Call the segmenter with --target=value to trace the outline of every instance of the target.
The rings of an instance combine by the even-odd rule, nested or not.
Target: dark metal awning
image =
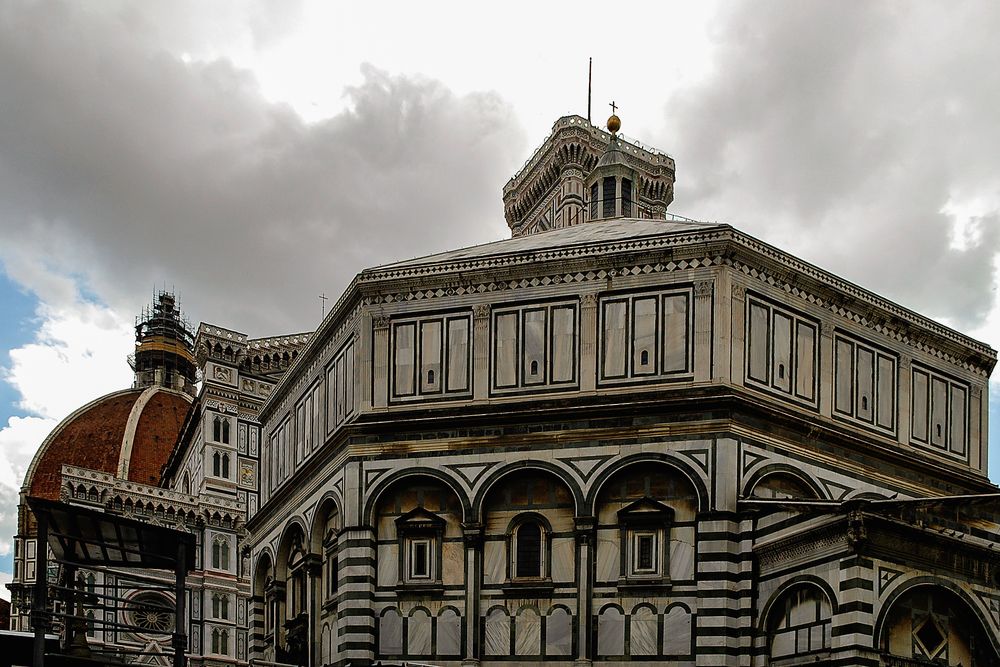
[[[56,560],[70,562],[80,566],[129,567],[144,569],[167,569],[176,571],[179,559],[179,545],[185,549],[185,574],[191,570],[195,561],[195,539],[192,534],[99,511],[41,498],[30,497],[26,501],[37,519],[44,519],[48,526],[48,543]]]

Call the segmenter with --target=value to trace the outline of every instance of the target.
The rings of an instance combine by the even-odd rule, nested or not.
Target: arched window
[[[223,536],[218,536],[213,540],[212,555],[212,568],[220,570],[229,570],[230,552],[229,541]]]
[[[86,613],[86,631],[87,637],[94,638],[96,633],[95,630],[95,614],[93,610],[88,610]]]
[[[228,419],[223,419],[222,424],[222,437],[221,441],[225,444],[230,444],[230,423]]]
[[[512,568],[515,578],[541,578],[543,574],[544,551],[543,546],[544,530],[538,522],[529,520],[516,527],[513,534],[513,559]]]
[[[221,460],[222,454],[216,450],[213,455],[213,467],[212,465],[213,476],[220,477],[222,469]]]
[[[230,479],[230,457],[228,453],[222,455],[221,476],[226,479]]]
[[[215,416],[213,420],[213,440],[220,443],[222,436],[222,418],[219,416]]]

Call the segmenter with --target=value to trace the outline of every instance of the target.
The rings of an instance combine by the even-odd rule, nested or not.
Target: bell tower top
[[[665,219],[667,206],[672,202],[675,176],[675,160],[665,153],[619,134],[621,119],[617,116],[618,104],[611,102],[612,112],[605,131],[578,115],[560,117],[543,143],[503,188],[505,217],[514,237],[615,217]],[[620,168],[613,194],[609,185],[605,193],[604,180],[612,174],[601,175],[596,193],[593,188],[596,170],[612,163]],[[622,178],[630,182],[629,192],[623,191]]]

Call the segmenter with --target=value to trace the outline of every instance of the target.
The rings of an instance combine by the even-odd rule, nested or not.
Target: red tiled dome
[[[158,485],[161,468],[170,455],[191,405],[191,398],[182,393],[160,387],[151,387],[146,389],[132,389],[111,393],[95,400],[75,412],[60,423],[44,441],[27,472],[24,486],[30,496],[58,499],[60,495],[61,469],[64,464],[100,471],[148,485]]]

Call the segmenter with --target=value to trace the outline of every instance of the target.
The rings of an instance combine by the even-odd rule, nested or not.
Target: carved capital
[[[695,282],[694,291],[696,297],[709,297],[713,294],[714,288],[714,281],[701,281],[696,283]]]
[[[592,294],[584,294],[581,299],[581,306],[584,308],[596,308],[598,300],[596,295]]]
[[[596,517],[574,517],[574,532],[577,542],[583,545],[594,546],[596,535]]]
[[[734,299],[742,301],[745,297],[746,294],[745,289],[742,285],[734,283],[732,286],[732,296]]]
[[[970,389],[972,397],[978,399],[982,398],[982,393],[983,389],[980,385],[973,385]]]
[[[476,522],[462,523],[463,538],[466,548],[477,549],[482,547],[484,535],[484,528],[483,524]]]
[[[389,326],[390,320],[389,316],[383,314],[379,314],[372,317],[373,326],[374,330],[378,331],[383,330],[387,330]]]
[[[820,331],[822,336],[827,337],[832,337],[834,330],[834,325],[829,322],[821,322],[820,327]]]
[[[899,359],[899,366],[902,371],[906,372],[910,370],[912,365],[912,358],[903,354]]]
[[[473,314],[475,319],[479,320],[488,318],[490,314],[491,310],[490,304],[478,304],[473,307]]]

